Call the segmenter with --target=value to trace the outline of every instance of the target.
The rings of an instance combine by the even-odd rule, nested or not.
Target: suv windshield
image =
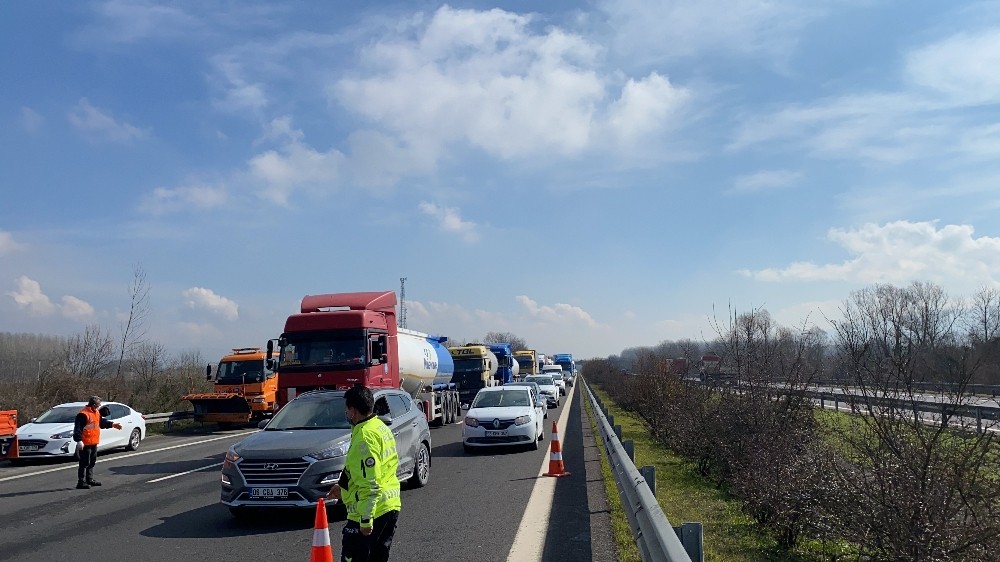
[[[518,407],[529,406],[529,396],[527,390],[505,390],[499,391],[480,392],[476,397],[471,408],[504,407]]]
[[[273,418],[265,429],[266,431],[300,429],[350,429],[351,425],[346,416],[343,395],[322,396],[297,398],[285,405]]]
[[[75,406],[71,407],[57,407],[49,409],[38,417],[34,423],[71,423],[75,421],[76,415],[84,408],[81,406]]]

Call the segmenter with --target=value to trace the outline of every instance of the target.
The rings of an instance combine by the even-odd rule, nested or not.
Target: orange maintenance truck
[[[269,363],[266,358],[266,351],[258,347],[234,348],[234,350],[220,360],[214,376],[214,391],[210,393],[193,393],[181,397],[194,405],[194,420],[204,422],[215,422],[223,425],[244,424],[270,415],[277,410],[276,399],[278,379],[276,370],[269,368]],[[206,371],[207,380],[213,380],[212,365],[208,365]]]
[[[16,434],[17,426],[17,410],[0,411],[0,460],[7,459],[14,459],[18,458],[18,446]]]

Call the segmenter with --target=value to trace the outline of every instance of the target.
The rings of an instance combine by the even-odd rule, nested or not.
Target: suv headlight
[[[317,460],[323,460],[341,456],[345,456],[350,445],[350,441],[344,441],[333,446],[308,455],[309,456]]]
[[[479,425],[478,419],[471,417],[467,416],[463,419],[465,420],[465,424],[471,427],[478,427]]]
[[[515,425],[523,425],[528,423],[531,421],[531,417],[526,415],[524,416],[520,416],[514,419]]]
[[[236,452],[234,447],[230,447],[227,452],[225,456],[225,461],[232,463],[235,463],[241,459],[241,456]]]
[[[74,430],[65,431],[60,433],[54,434],[50,436],[50,439],[69,439],[73,437]]]

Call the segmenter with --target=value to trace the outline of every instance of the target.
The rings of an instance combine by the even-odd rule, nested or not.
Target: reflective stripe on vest
[[[88,418],[82,432],[82,441],[84,445],[98,445],[100,437],[100,422],[101,416],[99,412],[94,410],[89,407],[86,407],[80,412]]]

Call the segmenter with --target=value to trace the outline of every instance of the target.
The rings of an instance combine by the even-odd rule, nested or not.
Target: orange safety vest
[[[100,437],[100,425],[101,415],[98,411],[94,410],[87,406],[80,411],[88,418],[82,432],[82,441],[85,446],[98,445]]]

